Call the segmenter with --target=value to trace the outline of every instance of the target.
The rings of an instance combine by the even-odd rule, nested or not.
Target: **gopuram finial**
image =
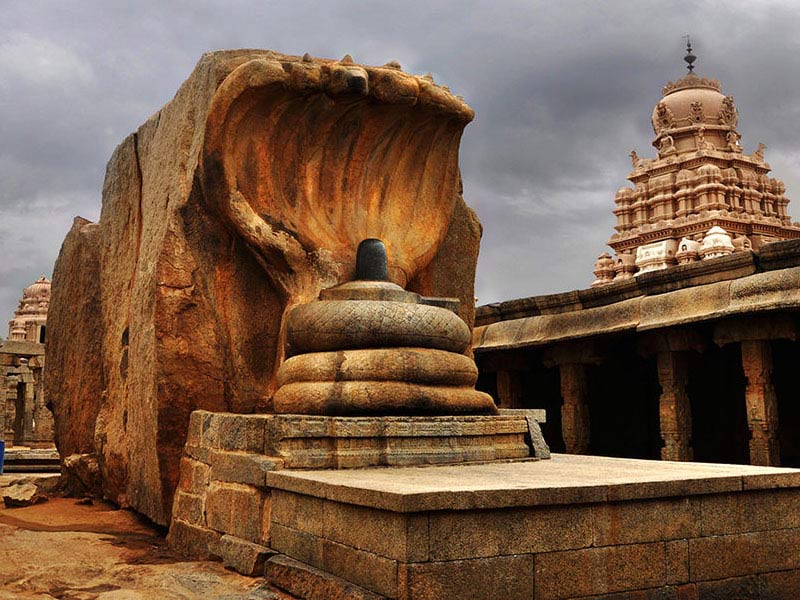
[[[687,68],[690,74],[692,74],[694,68],[693,64],[697,58],[696,56],[692,54],[692,49],[691,44],[690,37],[687,33],[687,35],[683,36],[687,42],[687,53],[684,57],[684,60],[687,64]]]

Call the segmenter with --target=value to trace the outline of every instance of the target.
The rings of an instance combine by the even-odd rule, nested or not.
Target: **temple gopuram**
[[[800,294],[800,226],[788,216],[785,183],[770,176],[762,142],[751,154],[744,151],[737,128],[739,115],[732,96],[724,94],[719,82],[693,73],[695,57],[688,46],[688,75],[665,86],[652,114],[656,158],[642,158],[632,151],[631,187],[620,188],[615,199],[616,231],[607,242],[616,254],[603,253],[596,261],[591,289],[519,299],[478,308],[474,347],[481,374],[479,388],[492,394],[501,407],[545,408],[548,418],[545,434],[554,451],[626,457],[792,466],[800,463],[800,412],[794,399],[798,389],[793,369],[800,355],[797,337]]]
[[[761,143],[751,155],[744,154],[737,129],[738,113],[732,96],[722,95],[719,81],[700,77],[693,73],[694,56],[688,47],[689,74],[664,86],[662,98],[653,110],[652,119],[656,159],[640,159],[635,151],[631,152],[633,171],[627,178],[633,186],[620,189],[616,196],[616,232],[608,242],[617,257],[602,253],[595,266],[595,287],[642,273],[741,251],[756,250],[767,243],[800,237],[800,226],[792,223],[786,209],[789,202],[783,181],[768,177],[770,167],[764,160],[765,145]]]
[[[4,422],[0,431],[4,432],[5,439],[9,445],[34,447],[53,446],[53,417],[45,402],[43,388],[43,373],[45,362],[45,343],[47,314],[50,300],[51,281],[43,276],[24,289],[18,308],[9,323],[8,340],[0,340],[0,398],[3,402],[3,409],[0,413],[0,417]]]

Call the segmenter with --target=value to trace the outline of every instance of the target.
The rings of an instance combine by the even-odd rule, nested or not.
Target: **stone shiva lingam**
[[[357,247],[356,280],[322,290],[319,301],[298,305],[288,314],[286,328],[286,360],[277,371],[278,389],[273,400],[276,413],[331,415],[434,415],[495,414],[497,410],[491,397],[474,389],[478,374],[474,361],[466,355],[470,342],[470,328],[457,314],[459,300],[448,298],[425,298],[388,281],[387,249],[380,239],[366,239]]]

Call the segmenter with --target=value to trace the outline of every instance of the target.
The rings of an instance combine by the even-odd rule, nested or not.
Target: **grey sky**
[[[381,64],[395,58],[411,73],[429,73],[466,99],[477,112],[463,139],[461,161],[467,202],[476,209],[485,227],[476,288],[480,303],[588,286],[594,261],[613,230],[613,198],[630,169],[629,150],[652,157],[649,116],[663,84],[682,75],[682,34],[692,33],[699,74],[721,78],[725,92],[735,95],[746,152],[764,140],[774,175],[786,180],[792,215],[800,215],[800,8],[798,2],[718,1],[443,1],[224,1],[197,0],[132,2],[3,0],[0,8],[0,337],[23,289],[41,274],[50,275],[62,240],[75,215],[98,219],[104,166],[116,144],[172,97],[203,52],[219,48],[257,47],[336,58],[350,52],[358,62]]]

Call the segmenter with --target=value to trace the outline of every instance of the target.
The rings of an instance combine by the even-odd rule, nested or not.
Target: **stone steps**
[[[385,597],[366,590],[341,578],[284,555],[277,555],[270,558],[266,563],[264,574],[266,581],[269,585],[292,594],[289,598],[301,598],[305,600],[385,600]]]
[[[5,453],[3,469],[4,473],[38,473],[43,472],[52,473],[56,473],[60,472],[60,460],[58,452],[54,449],[21,449],[7,448]]]

